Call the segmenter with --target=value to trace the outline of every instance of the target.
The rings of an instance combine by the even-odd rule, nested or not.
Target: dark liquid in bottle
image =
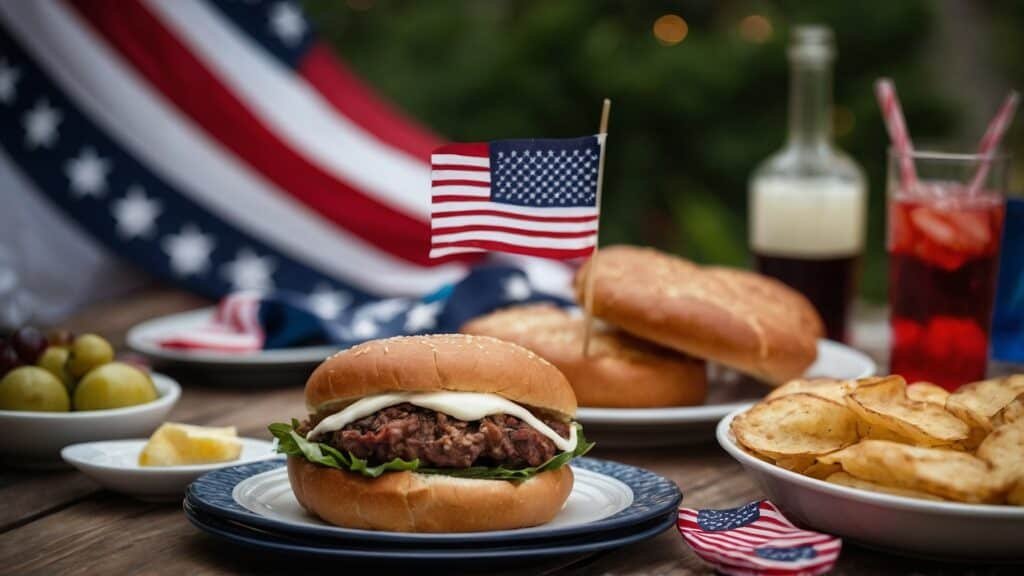
[[[798,258],[761,255],[755,253],[755,260],[758,272],[776,278],[805,295],[817,309],[825,324],[827,338],[845,343],[848,338],[848,317],[857,282],[859,255],[854,255],[830,258]]]

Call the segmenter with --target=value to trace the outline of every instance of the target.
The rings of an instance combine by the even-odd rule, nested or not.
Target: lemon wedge
[[[242,446],[235,427],[208,427],[168,422],[161,425],[150,438],[140,454],[139,459],[139,466],[168,466],[213,463],[235,460],[240,457]]]

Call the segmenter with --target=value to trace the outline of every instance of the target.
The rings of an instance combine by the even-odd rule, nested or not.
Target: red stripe
[[[501,226],[482,225],[469,225],[454,227],[433,229],[433,234],[435,237],[442,234],[446,234],[466,232],[504,232],[533,237],[568,238],[581,238],[595,235],[596,230],[576,232],[545,231],[533,230]]]
[[[508,243],[485,240],[464,240],[457,242],[436,243],[431,246],[435,248],[460,247],[468,247],[481,248],[486,250],[536,256],[553,259],[568,259],[589,256],[593,251],[593,247],[578,249],[558,249],[527,247]]]
[[[67,0],[148,82],[214,138],[292,197],[337,225],[385,251],[422,266],[434,266],[447,260],[432,260],[428,258],[429,230],[427,223],[391,208],[330,175],[286,145],[270,130],[194,55],[146,8],[137,1],[100,0]]]
[[[434,204],[448,202],[478,201],[482,201],[484,202],[489,201],[489,197],[466,195],[435,195],[431,197]]]
[[[340,113],[383,142],[427,162],[432,150],[442,144],[442,140],[418,123],[400,112],[377,94],[333,55],[329,47],[320,42],[310,48],[299,64],[297,71],[328,102]]]
[[[432,151],[433,154],[450,154],[468,156],[485,157],[489,157],[489,143],[484,142],[482,143],[452,143],[440,146]]]
[[[434,180],[432,183],[432,187],[453,185],[483,187],[490,187],[490,182],[483,182],[475,180]]]
[[[463,211],[435,212],[432,218],[467,216],[495,216],[540,222],[587,222],[597,220],[597,216],[535,216],[526,215],[518,213],[505,212],[497,210],[461,210]]]
[[[473,171],[486,172],[490,170],[490,168],[486,166],[481,166],[454,164],[432,164],[431,166],[432,170],[450,170]]]

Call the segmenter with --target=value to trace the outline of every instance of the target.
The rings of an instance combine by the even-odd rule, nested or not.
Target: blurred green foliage
[[[601,244],[624,242],[654,245],[703,262],[748,265],[746,242],[747,178],[757,163],[782,145],[785,139],[788,73],[784,51],[789,29],[800,23],[823,22],[835,30],[839,55],[836,72],[837,143],[863,165],[870,179],[870,227],[862,290],[870,300],[884,299],[884,160],[887,139],[873,96],[872,82],[882,75],[894,77],[916,140],[944,139],[955,129],[955,106],[939,92],[922,61],[934,17],[933,4],[923,0],[855,2],[748,1],[504,0],[350,0],[346,3],[309,0],[305,7],[323,35],[364,78],[418,119],[451,140],[471,141],[518,137],[566,137],[596,132],[603,96],[613,99],[601,234]],[[688,24],[688,33],[678,45],[664,45],[653,35],[653,23],[663,14],[679,14]],[[761,14],[770,26],[744,31],[744,17]]]

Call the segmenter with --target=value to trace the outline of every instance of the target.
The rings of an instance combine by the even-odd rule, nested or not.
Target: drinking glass
[[[1005,195],[1009,162],[1006,155],[957,154],[919,151],[909,155],[916,169],[917,180],[901,178],[901,163],[907,158],[894,149],[889,152],[887,187],[888,195],[888,230],[890,323],[892,329],[891,372],[905,377],[909,382],[928,381],[952,390],[963,384],[983,379],[986,373],[992,309],[1005,207]]]

